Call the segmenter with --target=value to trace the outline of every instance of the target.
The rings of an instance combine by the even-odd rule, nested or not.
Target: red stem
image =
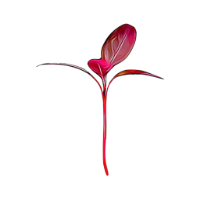
[[[106,175],[108,176],[109,175],[106,162],[106,133],[107,129],[106,114],[106,106],[107,94],[105,89],[102,93],[103,103],[103,163]]]
[[[108,176],[109,175],[106,162],[106,138],[107,124],[106,117],[107,119],[106,108],[107,92],[106,85],[106,81],[107,79],[105,75],[104,78],[102,72],[101,75],[101,76],[103,84],[102,96],[103,102],[103,163],[106,175]],[[101,69],[99,66],[100,73],[101,71]]]

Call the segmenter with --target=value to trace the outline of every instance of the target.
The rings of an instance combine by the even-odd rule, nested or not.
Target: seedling
[[[133,74],[142,75],[146,75],[162,79],[161,77],[152,74],[144,71],[131,69],[122,71],[116,74],[111,80],[107,87],[107,75],[110,70],[116,65],[123,61],[128,56],[132,49],[134,45],[136,38],[136,29],[132,26],[128,24],[125,24],[120,26],[111,33],[108,37],[103,45],[101,53],[101,59],[91,59],[88,63],[88,65],[92,71],[96,73],[101,78],[102,82],[102,86],[92,74],[83,68],[79,67],[75,65],[63,63],[44,63],[37,66],[44,65],[63,65],[75,68],[81,70],[89,75],[96,81],[100,88],[102,94],[103,104],[103,163],[106,175],[109,175],[106,162],[106,138],[107,132],[106,107],[107,95],[109,87],[112,81],[116,78],[120,76],[127,75],[135,75]]]

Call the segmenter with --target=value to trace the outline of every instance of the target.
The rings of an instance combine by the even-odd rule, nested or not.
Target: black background
[[[167,143],[170,139],[166,135],[167,129],[165,112],[167,108],[165,90],[165,72],[167,64],[163,46],[169,45],[166,34],[167,21],[165,15],[161,15],[160,11],[150,9],[146,6],[139,11],[136,6],[132,8],[128,5],[117,8],[113,7],[108,9],[103,6],[86,7],[83,11],[80,4],[78,9],[67,7],[67,11],[60,8],[59,12],[48,10],[37,10],[37,14],[30,23],[33,34],[29,41],[30,52],[27,73],[26,84],[22,83],[25,91],[27,102],[27,119],[29,136],[22,141],[28,150],[26,152],[30,163],[26,166],[44,174],[52,173],[67,176],[81,177],[79,176],[105,177],[101,163],[102,121],[102,105],[100,92],[96,83],[85,73],[73,68],[55,65],[51,66],[42,64],[49,62],[59,62],[75,64],[88,70],[87,61],[94,58],[99,59],[102,46],[113,31],[123,24],[127,23],[136,27],[137,35],[135,46],[126,60],[116,66],[108,75],[108,81],[119,71],[127,69],[136,69],[145,70],[150,73],[160,75],[161,79],[145,76],[133,77],[129,75],[117,78],[112,84],[108,94],[108,135],[107,152],[108,166],[111,176],[139,176],[149,172],[159,173],[165,169],[166,151],[171,151]],[[162,22],[158,18],[158,14],[162,18]]]

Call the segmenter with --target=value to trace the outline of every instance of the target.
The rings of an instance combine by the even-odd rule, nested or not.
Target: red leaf
[[[106,94],[107,96],[107,91],[108,91],[112,82],[118,77],[123,75],[127,75],[132,74],[132,75],[134,74],[138,74],[150,76],[158,78],[160,78],[160,76],[153,74],[151,74],[143,70],[133,69],[126,69],[128,70],[124,70],[120,72],[113,77],[112,78],[108,83]]]
[[[110,69],[111,65],[104,60],[102,59],[98,60],[96,59],[92,59],[90,60],[89,60],[87,64],[88,64],[89,68],[94,71],[101,76],[104,76],[106,72]]]
[[[126,24],[124,24],[119,27],[112,32],[106,40],[102,48],[101,57],[100,59],[93,59],[88,62],[89,67],[96,73],[101,77],[106,75],[113,67],[115,65],[121,62],[128,56],[132,49],[134,45],[136,38],[136,30],[133,26]]]

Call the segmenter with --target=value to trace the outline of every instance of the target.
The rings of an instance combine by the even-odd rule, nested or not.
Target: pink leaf
[[[88,64],[89,68],[98,74],[102,77],[103,77],[110,68],[111,66],[109,63],[102,59],[96,60],[98,59],[93,59],[89,60],[87,64]]]
[[[128,56],[132,49],[134,45],[136,38],[136,29],[132,26],[128,24],[124,24],[119,27],[112,32],[106,40],[102,48],[101,57],[100,59],[93,59],[88,62],[89,67],[96,73],[101,77],[105,77],[108,72],[117,64],[121,62]],[[103,73],[100,73],[100,69],[101,71]]]

